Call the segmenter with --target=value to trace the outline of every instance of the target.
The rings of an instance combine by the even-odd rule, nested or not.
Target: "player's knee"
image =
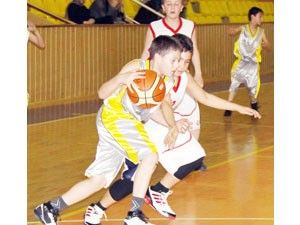
[[[203,157],[199,159],[197,159],[197,160],[182,166],[178,168],[178,169],[174,174],[174,175],[176,178],[181,180],[193,171],[198,169],[201,168],[203,161],[204,157]]]
[[[126,179],[120,179],[118,180],[112,184],[110,188],[109,187],[109,192],[112,198],[116,201],[118,201],[124,198],[130,194],[133,190],[133,181]]]
[[[106,176],[100,175],[96,175],[94,176],[90,176],[92,177],[88,178],[88,180],[91,186],[94,187],[95,191],[97,191],[101,189],[106,185],[107,181],[105,177]]]
[[[147,165],[150,171],[151,168],[154,171],[158,163],[158,154],[154,153],[150,153],[144,160],[143,158],[143,163],[146,164],[147,164]]]
[[[156,165],[158,162],[158,154],[156,153],[151,152],[148,156],[147,159],[151,164]]]
[[[122,178],[128,180],[133,180],[134,175],[138,166],[138,164],[135,164],[130,161],[131,160],[125,159],[125,169],[122,174]]]

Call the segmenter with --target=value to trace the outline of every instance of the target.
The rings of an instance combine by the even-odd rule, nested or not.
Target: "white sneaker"
[[[87,225],[99,225],[101,224],[101,220],[103,216],[106,218],[108,218],[107,217],[104,211],[97,205],[93,203],[94,204],[92,204],[88,206],[84,215],[84,224]]]
[[[150,223],[148,218],[146,217],[142,211],[138,210],[134,211],[129,211],[126,218],[124,220],[124,225],[155,225],[151,223]]]
[[[170,207],[167,201],[168,196],[173,193],[170,191],[166,193],[162,192],[158,192],[154,191],[149,187],[144,200],[145,200],[145,202],[151,206],[162,215],[170,219],[174,219],[176,218],[176,214]]]

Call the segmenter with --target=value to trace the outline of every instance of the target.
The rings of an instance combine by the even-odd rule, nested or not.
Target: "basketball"
[[[155,71],[149,70],[143,70],[141,71],[145,71],[145,79],[136,79],[132,82],[134,82],[136,86],[135,88],[132,84],[131,87],[132,91],[129,91],[131,90],[127,88],[127,93],[130,99],[133,103],[141,108],[146,109],[152,108],[153,107],[157,105],[164,99],[166,90],[164,81],[161,77],[157,75]]]

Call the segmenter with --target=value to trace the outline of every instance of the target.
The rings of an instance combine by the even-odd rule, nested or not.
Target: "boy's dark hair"
[[[248,12],[248,17],[249,21],[251,21],[251,17],[252,15],[256,16],[256,14],[261,13],[263,14],[264,13],[262,9],[257,7],[252,7]]]
[[[162,35],[157,37],[152,41],[152,43],[149,49],[149,58],[152,59],[156,53],[162,56],[166,55],[170,50],[178,51],[182,51],[182,47],[179,41],[175,38],[171,36]]]
[[[182,51],[185,52],[191,52],[193,55],[193,44],[192,40],[188,36],[178,33],[176,33],[176,34],[172,36],[177,39],[180,43],[182,47]]]

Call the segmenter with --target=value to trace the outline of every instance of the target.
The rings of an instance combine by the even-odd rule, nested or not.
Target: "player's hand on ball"
[[[136,71],[131,71],[120,74],[121,80],[122,78],[121,83],[125,85],[126,85],[129,90],[132,91],[131,85],[134,86],[136,86],[134,82],[132,82],[136,79],[145,79],[145,72],[143,71],[138,71],[134,70]]]
[[[177,121],[176,120],[176,125],[178,130],[180,133],[184,133],[191,127],[192,123],[190,122],[188,121],[190,120],[185,119],[181,119]]]
[[[173,149],[178,135],[179,133],[177,126],[173,126],[175,127],[169,128],[169,131],[164,140],[164,144],[167,146],[168,146],[169,149]]]
[[[252,116],[255,118],[256,118],[260,119],[261,117],[260,113],[257,111],[248,107],[244,107],[243,106],[239,107],[239,110],[237,110],[239,113]]]

